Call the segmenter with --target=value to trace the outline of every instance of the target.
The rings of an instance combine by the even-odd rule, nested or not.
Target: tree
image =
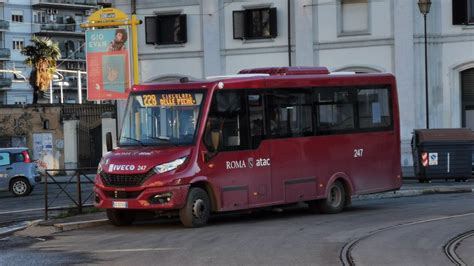
[[[33,103],[37,103],[39,93],[44,93],[48,90],[57,66],[56,62],[61,58],[61,53],[57,43],[54,42],[50,39],[45,37],[41,38],[34,36],[31,40],[32,44],[27,46],[22,49],[21,53],[26,56],[24,63],[33,68],[32,69],[29,79],[30,84],[33,88],[34,92]]]

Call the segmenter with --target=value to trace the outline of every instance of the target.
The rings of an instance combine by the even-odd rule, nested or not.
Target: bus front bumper
[[[94,186],[95,196],[94,206],[98,208],[107,209],[131,209],[140,210],[138,209],[147,210],[173,210],[182,208],[185,204],[187,198],[187,194],[189,189],[189,185],[146,188],[140,191],[125,190],[122,188],[102,187]]]

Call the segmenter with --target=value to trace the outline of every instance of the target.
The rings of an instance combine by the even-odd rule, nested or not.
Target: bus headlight
[[[154,167],[154,171],[159,174],[167,172],[173,170],[177,168],[181,165],[186,161],[186,157],[182,157],[171,162],[165,163]]]

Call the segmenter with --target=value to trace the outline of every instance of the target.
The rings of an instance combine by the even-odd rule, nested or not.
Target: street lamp
[[[426,119],[426,128],[429,129],[429,110],[428,103],[429,105],[428,84],[428,67],[427,40],[427,25],[426,21],[428,12],[429,14],[430,8],[432,3],[431,0],[419,0],[418,2],[418,6],[421,14],[423,15],[424,19],[424,31],[425,53],[425,89]]]
[[[64,99],[63,86],[69,87],[68,86],[70,85],[69,82],[65,81],[60,81],[56,83],[60,86],[60,103],[62,104],[64,103]]]

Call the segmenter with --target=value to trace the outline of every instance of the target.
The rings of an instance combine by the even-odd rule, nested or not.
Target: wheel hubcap
[[[330,192],[329,199],[329,204],[334,207],[338,207],[341,204],[342,200],[342,194],[340,188],[336,186],[332,187]]]
[[[204,201],[202,199],[198,199],[194,201],[193,208],[192,207],[193,215],[194,217],[199,219],[204,217],[203,216],[205,215],[206,209]]]
[[[13,192],[16,194],[20,195],[25,193],[27,189],[27,186],[25,182],[23,181],[18,181],[14,183],[13,188]]]

